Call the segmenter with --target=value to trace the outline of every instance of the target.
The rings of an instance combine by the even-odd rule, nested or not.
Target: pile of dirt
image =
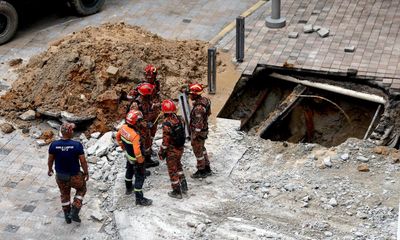
[[[158,68],[162,98],[176,98],[179,88],[184,80],[202,82],[206,79],[207,55],[207,43],[200,41],[175,41],[163,39],[138,27],[125,25],[123,22],[118,24],[106,24],[99,27],[89,27],[79,32],[68,36],[51,44],[47,51],[32,58],[27,65],[21,68],[19,78],[13,85],[12,89],[0,98],[0,115],[15,120],[19,114],[29,109],[33,109],[57,117],[63,111],[82,117],[89,116],[96,116],[91,130],[107,131],[115,120],[123,117],[127,103],[121,100],[125,94],[143,78],[143,69],[148,64],[153,64]],[[111,66],[118,69],[116,74],[106,70]]]

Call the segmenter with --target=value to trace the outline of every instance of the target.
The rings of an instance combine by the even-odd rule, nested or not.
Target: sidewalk
[[[295,68],[319,71],[330,73],[345,73],[350,69],[357,69],[359,77],[371,79],[395,90],[400,90],[400,33],[400,1],[374,1],[368,0],[346,1],[307,0],[301,1],[283,0],[281,16],[287,17],[286,27],[279,29],[270,29],[265,26],[265,18],[270,15],[270,2],[262,6],[252,15],[245,19],[246,36],[245,43],[245,61],[238,67],[246,74],[251,74],[258,64],[274,65],[282,67],[285,63],[293,64]],[[217,47],[235,53],[235,29],[218,42]],[[303,33],[303,26],[309,24],[329,29],[329,36],[322,38],[316,32],[310,33]],[[355,52],[344,52],[345,47],[355,47]],[[298,38],[288,38],[291,32],[298,32]]]

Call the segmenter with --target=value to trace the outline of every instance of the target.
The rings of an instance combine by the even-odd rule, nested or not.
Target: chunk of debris
[[[298,38],[299,34],[298,32],[291,32],[288,34],[288,38],[290,38],[294,39]]]
[[[330,31],[328,30],[330,29],[325,28],[321,28],[321,29],[317,31],[317,32],[321,38],[325,38],[325,37],[329,36]]]
[[[106,133],[92,146],[88,148],[87,152],[90,156],[91,155],[95,154],[97,157],[101,157],[107,154],[107,152],[113,148],[115,143],[114,142],[112,137],[113,133],[111,131]]]
[[[323,27],[316,25],[314,26],[313,27],[313,31],[316,32],[318,31]]]
[[[344,52],[348,52],[351,53],[355,51],[355,46],[348,46],[344,48]]]
[[[53,120],[49,120],[48,122],[47,120],[47,124],[54,129],[59,130],[61,125],[58,121]]]
[[[303,32],[306,33],[312,33],[313,31],[313,25],[311,24],[307,24],[303,26]]]
[[[27,121],[34,120],[36,115],[35,111],[31,110],[29,110],[25,112],[19,116],[19,118],[25,121]]]
[[[360,164],[357,168],[358,171],[363,172],[367,172],[371,171],[369,169],[369,165],[365,163],[361,163],[363,164]]]
[[[349,158],[349,154],[347,153],[345,153],[341,155],[340,158],[344,161],[348,160]]]
[[[101,133],[99,132],[95,132],[90,135],[92,139],[93,138],[98,139],[100,137]]]
[[[93,211],[91,214],[91,218],[95,220],[100,222],[104,220],[104,215],[99,211]]]
[[[1,130],[4,134],[8,134],[14,131],[15,130],[13,126],[11,124],[7,123],[2,123],[4,124],[0,124],[0,128]]]
[[[40,114],[46,116],[55,118],[59,118],[61,115],[60,111],[50,110],[46,110],[42,108],[37,108],[36,111]]]
[[[39,146],[44,146],[48,144],[45,140],[41,139],[40,139],[36,141],[36,144]]]
[[[97,117],[94,115],[78,116],[74,114],[64,111],[61,112],[61,117],[67,121],[70,122],[81,122],[85,121],[92,120]]]
[[[94,164],[96,164],[98,160],[99,159],[95,156],[89,156],[87,159],[88,162]]]
[[[328,203],[330,206],[335,207],[338,205],[337,200],[335,198],[331,198]]]
[[[19,58],[15,59],[13,59],[8,62],[9,66],[12,67],[19,65],[23,62],[23,59]]]
[[[369,159],[363,156],[357,156],[356,160],[357,159],[359,161],[364,162],[368,162],[369,160]]]
[[[106,71],[108,73],[111,75],[116,75],[118,73],[119,69],[118,68],[113,66],[109,66]]]
[[[323,162],[324,166],[328,167],[328,168],[332,167],[332,164],[331,159],[328,155],[328,157],[324,158]]]
[[[388,148],[384,146],[378,146],[374,148],[373,151],[375,153],[383,155],[388,155],[390,153],[389,148]]]
[[[187,226],[194,228],[196,228],[197,224],[196,224],[192,222],[187,222]]]

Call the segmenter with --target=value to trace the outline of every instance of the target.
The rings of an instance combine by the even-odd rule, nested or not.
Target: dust
[[[91,127],[92,131],[99,130],[104,132],[110,129],[113,122],[124,115],[127,102],[122,100],[124,95],[142,79],[144,67],[148,64],[154,64],[158,69],[161,85],[161,94],[163,98],[176,98],[180,86],[184,81],[205,83],[207,67],[207,43],[195,40],[179,41],[166,40],[140,28],[120,23],[116,24],[106,24],[99,27],[89,27],[50,44],[48,50],[43,53],[32,58],[27,65],[21,68],[19,77],[14,83],[11,90],[0,98],[0,115],[12,120],[16,119],[18,115],[27,110],[31,109],[50,112],[57,116],[62,111],[66,111],[75,115],[83,117],[92,115],[97,116]],[[118,68],[118,74],[112,75],[106,71],[111,66]]]

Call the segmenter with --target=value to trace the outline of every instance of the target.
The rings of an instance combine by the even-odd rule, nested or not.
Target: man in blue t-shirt
[[[86,161],[82,144],[79,142],[72,140],[73,132],[75,125],[71,123],[64,123],[61,128],[62,139],[52,142],[49,148],[48,167],[48,175],[50,176],[54,175],[53,166],[55,162],[56,181],[61,193],[61,198],[62,208],[64,212],[66,222],[70,224],[72,219],[77,222],[81,222],[78,214],[82,206],[83,198],[86,192],[86,182],[89,178],[88,173],[88,165]],[[71,208],[71,195],[70,197],[71,188],[77,189]],[[82,166],[83,173],[81,170]]]

